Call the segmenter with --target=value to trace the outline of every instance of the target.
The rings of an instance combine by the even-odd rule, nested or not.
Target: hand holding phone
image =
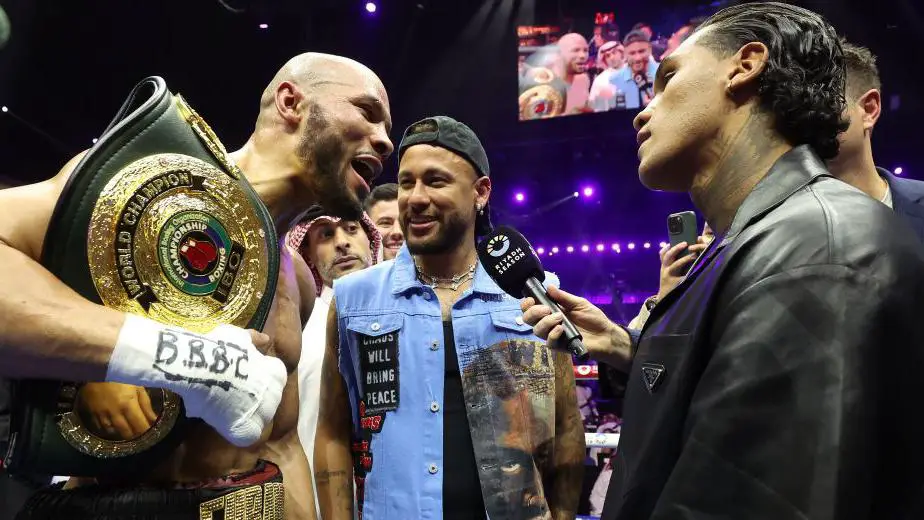
[[[693,245],[697,243],[697,221],[695,213],[691,211],[685,211],[672,214],[667,218],[670,246],[672,247],[682,242],[686,242],[688,246]],[[683,257],[689,254],[689,246],[678,255],[678,257]]]

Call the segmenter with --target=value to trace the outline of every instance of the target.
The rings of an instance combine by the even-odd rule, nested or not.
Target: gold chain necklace
[[[422,283],[429,286],[434,289],[448,289],[455,292],[460,286],[474,278],[474,274],[477,262],[473,263],[466,271],[462,273],[449,278],[441,278],[429,275],[423,272],[415,259],[415,267],[418,277]]]

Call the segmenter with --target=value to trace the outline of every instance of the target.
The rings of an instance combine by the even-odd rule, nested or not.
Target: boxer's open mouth
[[[351,161],[352,168],[371,186],[372,182],[379,176],[382,170],[382,163],[375,157],[367,155],[357,157]]]

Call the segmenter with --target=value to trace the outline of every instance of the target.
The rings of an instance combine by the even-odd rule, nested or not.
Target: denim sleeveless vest
[[[347,386],[353,420],[354,473],[361,517],[367,520],[390,519],[441,519],[443,479],[454,478],[443,474],[443,401],[445,364],[441,307],[434,291],[417,280],[413,260],[405,246],[393,262],[386,262],[342,278],[334,284],[340,342],[339,367]],[[518,300],[504,293],[478,264],[471,288],[462,295],[450,311],[467,412],[486,510],[490,519],[551,518],[542,484],[542,476],[549,473],[555,434],[555,374],[553,354],[523,321]],[[558,279],[549,273],[545,283],[557,286]]]

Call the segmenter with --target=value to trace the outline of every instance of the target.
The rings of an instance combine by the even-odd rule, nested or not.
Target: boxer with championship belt
[[[289,60],[263,93],[255,131],[242,149],[229,155],[203,120],[158,77],[140,83],[95,147],[68,163],[54,179],[0,192],[0,376],[18,379],[11,448],[4,460],[10,471],[46,472],[84,478],[39,492],[20,513],[19,518],[212,518],[239,519],[313,518],[310,471],[296,434],[298,398],[295,370],[301,347],[301,330],[313,307],[315,288],[305,262],[280,242],[293,222],[311,205],[323,199],[329,211],[351,219],[361,212],[360,201],[392,149],[387,94],[374,73],[350,59],[306,53]]]

